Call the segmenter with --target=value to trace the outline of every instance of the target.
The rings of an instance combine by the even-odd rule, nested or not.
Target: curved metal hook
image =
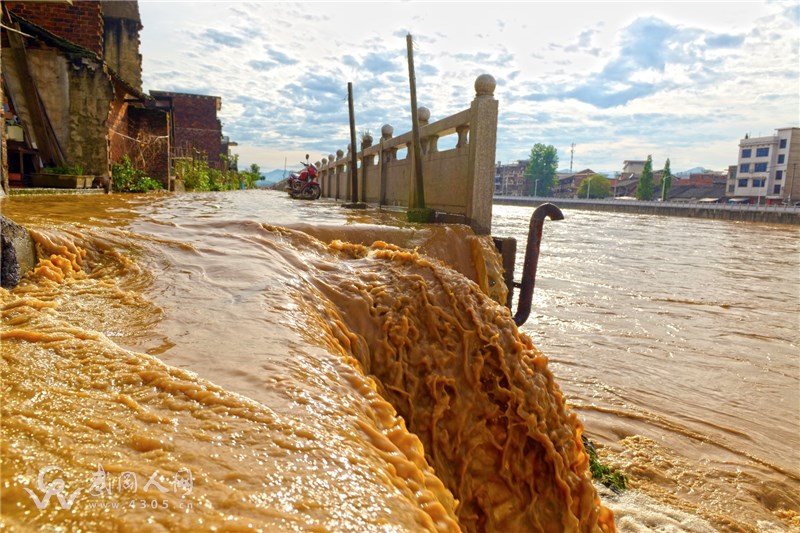
[[[523,270],[522,282],[518,285],[520,289],[517,311],[513,318],[518,327],[526,322],[530,313],[538,263],[543,225],[545,217],[555,220],[563,220],[564,216],[561,210],[552,203],[544,203],[536,208],[531,217]]]

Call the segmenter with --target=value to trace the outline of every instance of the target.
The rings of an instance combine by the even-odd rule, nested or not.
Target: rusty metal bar
[[[514,283],[514,287],[519,287],[520,289],[517,311],[514,317],[515,325],[520,326],[526,322],[530,314],[539,256],[543,225],[545,217],[555,220],[564,220],[564,215],[558,207],[550,203],[544,203],[536,208],[531,217],[528,237],[524,262],[522,280],[520,284]]]

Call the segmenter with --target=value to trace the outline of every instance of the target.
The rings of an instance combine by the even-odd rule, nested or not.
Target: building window
[[[756,153],[756,157],[765,157],[769,155],[769,149],[768,147],[765,147],[761,148],[757,148]]]
[[[744,164],[741,164],[740,167],[740,172],[742,173],[746,173],[750,172],[750,164],[748,163]]]
[[[779,147],[782,149],[786,148],[787,143],[787,139],[782,139],[781,138]]]
[[[747,187],[748,183],[748,180],[746,179],[739,179],[738,182],[738,186],[741,187]]]
[[[751,157],[752,151],[751,149],[743,149],[741,154],[741,158],[747,158]]]
[[[757,188],[764,187],[765,185],[765,180],[763,179],[753,179],[752,182],[752,187]]]
[[[777,182],[777,180],[782,180],[783,171],[782,170],[778,170],[777,172],[776,170],[776,174],[775,178]]]
[[[766,172],[767,170],[767,163],[755,163],[754,166],[754,172]]]
[[[780,194],[781,189],[781,185],[779,184],[778,184],[774,186],[773,190],[773,194],[777,195]]]
[[[777,164],[783,164],[785,161],[785,154],[779,154],[778,157]]]

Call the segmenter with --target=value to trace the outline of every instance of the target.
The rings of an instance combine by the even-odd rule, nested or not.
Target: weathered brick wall
[[[4,2],[5,6],[13,13],[41,27],[62,38],[88,49],[102,57],[103,53],[103,20],[100,2],[78,1],[71,5],[63,4],[32,2]]]
[[[217,117],[218,98],[213,96],[204,96],[175,93],[173,97],[173,126],[175,134],[175,146],[181,150],[197,150],[205,153],[209,167],[220,169],[222,168],[220,161],[222,129],[221,124]]]
[[[108,119],[108,139],[110,163],[118,163],[123,159],[124,155],[129,154],[133,160],[135,149],[135,142],[129,139],[128,130],[128,105],[122,98],[116,97],[111,103]]]

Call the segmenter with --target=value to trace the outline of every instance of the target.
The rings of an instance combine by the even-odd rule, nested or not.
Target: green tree
[[[259,164],[252,163],[248,172],[245,173],[246,188],[251,189],[255,187],[255,182],[261,179],[260,170]]]
[[[552,190],[555,185],[558,162],[558,157],[556,148],[551,145],[546,145],[538,143],[533,146],[530,155],[530,161],[526,171],[526,195],[548,196],[552,196]]]
[[[611,188],[609,180],[604,176],[600,174],[593,174],[582,181],[578,189],[577,194],[577,198],[605,198],[611,195]]]
[[[642,173],[639,180],[636,192],[636,198],[639,200],[652,200],[654,189],[652,166],[652,158],[649,154]]]
[[[670,161],[668,157],[663,170],[662,177],[662,181],[661,200],[666,201],[668,194],[672,184],[672,176],[670,166]]]

